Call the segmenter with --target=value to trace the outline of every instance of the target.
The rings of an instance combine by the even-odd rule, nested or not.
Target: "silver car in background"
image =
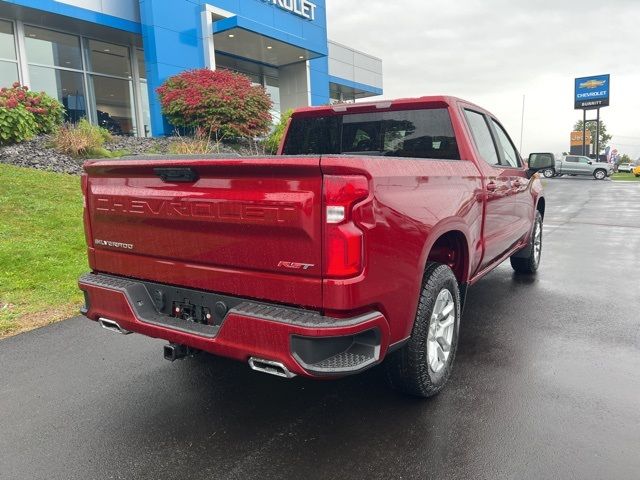
[[[555,163],[555,168],[549,168],[542,171],[543,177],[550,178],[565,175],[578,176],[576,175],[591,176],[598,180],[603,180],[613,174],[613,165],[602,162],[596,162],[586,156],[566,155],[560,159],[556,159],[554,154],[549,152],[541,152],[539,153],[531,153],[529,156],[529,162],[533,161],[537,161],[538,157],[547,157],[555,159]]]
[[[632,172],[634,168],[634,164],[632,163],[620,163],[617,168],[617,171],[620,172],[625,172],[630,173]]]
[[[556,176],[563,175],[574,175],[591,176],[598,180],[603,180],[612,175],[613,173],[613,165],[608,163],[601,162],[597,162],[585,156],[567,155],[556,161],[555,174]]]

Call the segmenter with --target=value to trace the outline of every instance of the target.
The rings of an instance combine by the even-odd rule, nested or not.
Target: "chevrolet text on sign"
[[[315,3],[307,0],[263,0],[282,9],[312,21],[315,20],[315,14],[317,6]]]

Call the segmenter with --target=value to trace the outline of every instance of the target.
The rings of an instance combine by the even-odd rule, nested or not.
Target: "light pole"
[[[525,106],[526,95],[523,94],[522,107],[521,126],[520,147],[520,154],[522,154],[523,138],[524,126]]]

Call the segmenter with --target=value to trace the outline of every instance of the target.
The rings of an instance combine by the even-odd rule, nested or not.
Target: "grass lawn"
[[[633,174],[624,172],[624,173],[620,172],[618,173],[614,173],[611,178],[614,180],[635,181],[636,181],[640,182],[640,177],[635,177]]]
[[[77,287],[77,278],[88,269],[82,221],[82,197],[79,177],[5,165],[0,165],[0,338],[66,318],[76,313],[82,302],[82,296]]]

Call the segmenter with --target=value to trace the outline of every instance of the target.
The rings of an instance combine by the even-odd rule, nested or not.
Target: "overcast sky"
[[[569,149],[569,135],[575,121],[582,118],[581,112],[573,109],[574,77],[611,73],[611,106],[601,110],[602,119],[613,136],[612,145],[635,159],[640,157],[640,0],[380,0],[356,1],[327,0],[329,38],[382,58],[384,71],[384,98],[392,98],[438,94],[459,96],[490,110],[504,123],[516,144],[520,143],[522,96],[526,95],[523,154],[535,151],[552,151],[558,154]]]

